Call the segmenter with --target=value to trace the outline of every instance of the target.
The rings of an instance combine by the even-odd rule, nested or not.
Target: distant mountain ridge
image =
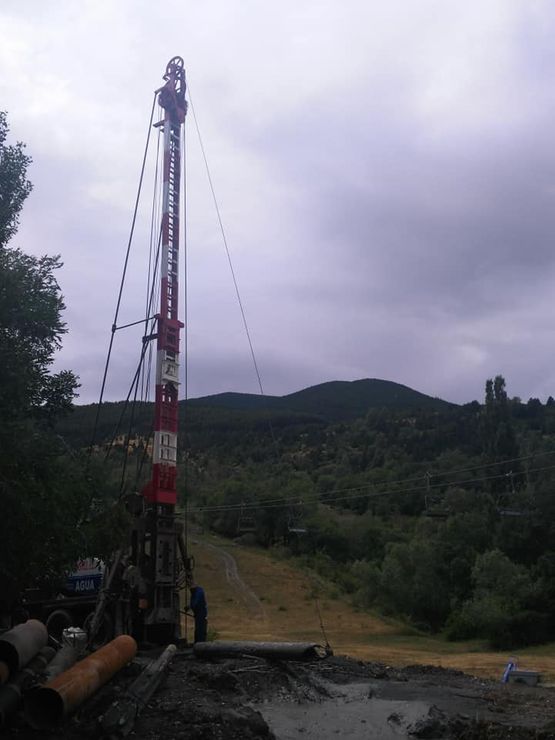
[[[331,381],[315,385],[284,396],[265,396],[254,394],[227,392],[188,400],[186,405],[202,407],[219,407],[238,410],[269,410],[292,411],[313,414],[331,420],[349,420],[366,414],[370,409],[381,408],[409,409],[424,408],[442,410],[455,405],[441,399],[432,397],[401,384],[381,379],[362,379],[353,381]]]
[[[280,426],[305,422],[330,423],[348,423],[366,415],[372,409],[413,412],[420,410],[442,411],[457,406],[444,400],[432,397],[395,382],[378,379],[363,379],[354,381],[332,381],[312,386],[284,396],[265,396],[254,394],[229,392],[179,401],[182,417],[186,427],[211,428],[213,433],[225,435],[231,428],[240,429],[243,424],[258,424],[267,417]],[[74,405],[73,412],[57,425],[58,432],[78,448],[89,444],[96,417],[97,404]],[[110,440],[117,426],[121,435],[129,424],[131,411],[123,401],[103,403],[95,438],[102,441]],[[149,402],[138,406],[132,413],[135,431],[146,436],[151,432],[154,414],[153,403]]]

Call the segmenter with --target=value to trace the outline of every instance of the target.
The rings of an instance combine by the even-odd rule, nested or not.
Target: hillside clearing
[[[333,589],[315,574],[295,569],[291,563],[276,559],[261,549],[244,547],[227,540],[204,534],[192,537],[189,543],[196,562],[196,579],[206,588],[209,606],[209,633],[221,639],[286,640],[305,640],[325,642],[320,625],[318,611],[319,605],[326,635],[335,653],[366,660],[380,661],[392,665],[427,664],[458,669],[477,676],[499,678],[509,657],[509,653],[488,651],[481,642],[449,642],[413,632],[403,624],[355,609],[344,596],[336,597]],[[520,667],[541,671],[546,682],[555,682],[555,643],[516,652]],[[237,573],[230,574],[230,556],[237,565]],[[185,621],[189,637],[192,633],[191,619]]]

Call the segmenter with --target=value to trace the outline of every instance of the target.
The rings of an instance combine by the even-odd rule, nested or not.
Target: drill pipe
[[[93,694],[134,657],[137,651],[137,642],[129,635],[121,635],[46,684],[29,693],[25,706],[25,716],[28,723],[35,729],[49,729],[55,727],[60,721]]]
[[[45,672],[46,682],[50,681],[60,674],[68,669],[75,664],[79,656],[76,648],[70,645],[64,645],[57,653],[48,666]]]
[[[196,657],[204,658],[219,657],[240,657],[251,656],[263,658],[289,660],[295,660],[324,659],[328,654],[326,649],[316,643],[290,642],[267,642],[245,641],[214,641],[194,643],[194,653]]]
[[[48,633],[44,624],[37,620],[31,619],[18,625],[0,636],[0,661],[8,665],[9,673],[13,674],[24,667],[48,642]]]
[[[54,648],[47,646],[38,651],[39,652],[22,671],[16,674],[12,681],[6,684],[0,688],[0,726],[4,725],[8,716],[16,711],[21,701],[22,692],[28,689],[32,683],[37,678],[37,674],[41,674],[52,659],[56,652]]]
[[[125,737],[132,731],[137,717],[149,701],[163,680],[170,663],[177,650],[176,645],[170,644],[157,659],[151,661],[148,665],[126,691],[122,697],[114,702],[100,721],[104,734],[111,737]]]

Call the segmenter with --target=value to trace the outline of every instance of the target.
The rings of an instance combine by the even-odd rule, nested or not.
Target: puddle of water
[[[255,707],[261,713],[278,740],[328,740],[338,738],[358,738],[366,740],[396,740],[407,736],[407,727],[428,713],[430,705],[422,701],[405,701],[381,699],[369,696],[370,684],[351,684],[337,689],[336,696],[318,703],[299,704],[287,702],[271,702]]]

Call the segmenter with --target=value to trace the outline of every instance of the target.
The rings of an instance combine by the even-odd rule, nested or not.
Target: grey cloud
[[[56,26],[47,27],[48,15],[21,21],[31,40],[40,40],[41,90],[50,79],[56,82],[63,115],[33,113],[33,96],[25,85],[7,87],[6,107],[12,110],[36,162],[31,175],[36,187],[23,216],[19,242],[34,252],[61,252],[66,264],[60,279],[67,300],[70,331],[57,364],[74,368],[83,377],[82,400],[94,400],[99,385],[130,218],[143,132],[150,88],[176,44],[186,46],[194,97],[267,393],[280,394],[332,378],[385,377],[458,402],[481,396],[484,378],[501,371],[507,376],[511,394],[548,396],[555,382],[551,368],[554,262],[552,240],[555,229],[555,157],[551,145],[554,102],[552,34],[555,24],[549,4],[492,3],[486,11],[424,2],[420,10],[406,11],[406,4],[358,3],[349,17],[341,3],[287,3],[258,9],[256,4],[216,3],[185,11],[177,2],[166,7],[176,16],[172,27],[146,2],[117,6],[88,4],[75,16],[72,3],[57,5]],[[204,176],[191,114],[188,119],[189,163],[189,331],[191,396],[229,390],[257,391],[248,350]],[[140,344],[139,334],[119,334],[109,398],[121,398],[125,393]],[[122,321],[141,317],[144,301],[144,235],[132,262]],[[73,21],[69,56],[83,46],[83,54],[70,66],[55,29]],[[37,131],[33,150],[33,122],[45,127]],[[22,19],[14,2],[10,16]],[[17,119],[20,104],[29,119]],[[165,32],[152,34],[157,22]]]

